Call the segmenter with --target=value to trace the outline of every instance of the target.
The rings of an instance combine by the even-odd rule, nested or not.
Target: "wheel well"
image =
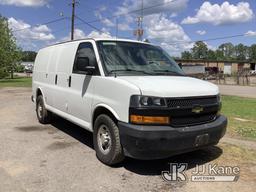
[[[97,107],[94,112],[93,115],[93,119],[92,124],[93,122],[93,127],[94,129],[94,124],[96,119],[99,115],[104,114],[108,115],[116,124],[118,121],[114,115],[113,115],[111,111],[104,107]]]
[[[42,95],[42,93],[40,89],[38,87],[36,94],[36,98],[41,95]]]

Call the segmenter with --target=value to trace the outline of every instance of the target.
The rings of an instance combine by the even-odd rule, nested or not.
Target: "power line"
[[[74,16],[81,21],[83,23],[96,30],[101,33],[104,33],[109,34],[107,33],[92,25],[81,18],[77,16]]]
[[[118,17],[128,15],[132,13],[141,12],[143,16],[143,11],[146,10],[161,6],[169,3],[173,3],[177,1],[178,0],[171,0],[173,1],[169,1],[162,3],[157,4],[147,7],[143,7],[140,9],[130,11],[126,13],[115,15],[99,19],[90,21],[86,21],[80,17],[74,14],[74,18],[80,19],[79,20],[83,23],[76,24],[73,22],[72,26],[76,26],[80,25],[85,24],[101,33],[110,34],[106,32],[105,32],[94,26],[91,23],[102,21],[105,19],[118,18]],[[240,37],[246,36],[246,34],[239,34],[237,35],[227,36],[212,38],[200,40],[192,41],[179,41],[171,43],[166,43],[169,45],[176,45],[181,44],[194,43],[198,41],[211,41],[224,39]],[[53,23],[58,22],[65,19],[69,19],[69,17],[63,17],[65,18],[61,18],[50,21],[37,25],[35,26],[44,25],[45,25]],[[34,26],[30,26],[23,29],[14,30],[13,32],[24,30],[28,28],[30,28]],[[72,28],[72,31],[74,31],[74,27],[70,27]],[[75,0],[71,0],[76,4]],[[162,39],[160,38],[154,38],[157,39]],[[58,31],[60,31],[59,29]],[[62,31],[64,31],[63,29]]]
[[[101,30],[90,24],[92,23],[104,21],[105,19],[109,19],[116,18],[118,17],[127,15],[138,12],[142,12],[145,10],[150,9],[161,6],[166,4],[171,3],[178,1],[179,0],[173,0],[153,5],[148,7],[144,7],[140,9],[130,11],[126,13],[115,15],[107,17],[106,17],[99,19],[88,21],[86,21],[76,15],[75,14],[75,7],[74,10],[74,16],[80,20],[82,21],[82,23],[75,25],[73,19],[71,19],[71,38],[72,40],[72,30],[74,34],[74,30],[73,26],[82,25],[80,24],[85,24],[97,30],[98,31],[102,32]],[[46,25],[61,21],[65,19],[69,19],[69,17],[65,17],[61,18],[53,20],[40,24],[34,25],[27,27],[21,29],[13,30],[13,32],[21,31],[27,29],[37,26],[44,25]],[[77,5],[75,4],[79,2],[77,2],[74,0],[72,0],[72,11],[73,9],[73,5]],[[100,9],[96,9],[94,10],[98,10]],[[72,16],[73,18],[73,13]]]
[[[143,26],[142,22],[142,18],[144,15],[144,11],[150,9],[157,7],[158,7],[171,3],[173,3],[179,0],[171,0],[166,2],[153,5],[148,7],[144,7],[143,0],[142,1],[142,7],[139,9],[133,10],[126,13],[115,15],[98,19],[93,20],[89,21],[82,20],[84,24],[88,25],[92,23],[104,21],[105,19],[109,19],[118,18],[118,17],[127,15],[138,12],[141,12],[141,17],[137,19],[139,20],[138,22],[140,26],[140,29],[136,32],[139,33],[138,39],[141,39],[143,34],[142,26]],[[95,27],[91,25],[90,27]],[[79,16],[80,20],[82,19]],[[77,14],[76,17],[78,18]],[[96,11],[100,9],[95,10]],[[100,30],[98,29],[97,29],[98,31]]]
[[[11,32],[16,32],[21,31],[35,27],[37,27],[43,25],[47,25],[58,22],[69,18],[67,17],[62,17],[64,18],[60,18],[53,20],[51,20],[47,22],[39,24],[29,26],[21,29],[14,30]]]

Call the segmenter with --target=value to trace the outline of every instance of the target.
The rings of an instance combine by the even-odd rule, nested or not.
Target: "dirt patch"
[[[77,142],[68,142],[62,141],[58,141],[56,142],[55,142],[51,144],[47,147],[47,149],[54,150],[58,150],[67,148],[72,146],[78,144]]]
[[[40,126],[29,126],[15,127],[17,130],[25,132],[37,132],[44,131],[48,131],[48,134],[53,134],[59,131],[56,129],[52,129],[52,128],[48,126],[44,126],[38,125]]]
[[[238,121],[245,122],[256,122],[256,121],[246,119],[235,117],[234,119]]]
[[[229,165],[238,166],[239,166],[241,171],[240,178],[239,180],[248,181],[255,181],[255,174],[254,169],[251,169],[256,166],[256,160],[255,162],[256,156],[256,151],[251,149],[242,147],[243,146],[238,146],[233,144],[227,143],[221,143],[220,145],[224,152],[222,157],[214,161],[218,164],[226,165],[224,164],[228,163]]]
[[[47,160],[42,160],[40,163],[40,167],[46,167],[47,165]]]
[[[53,138],[57,140],[63,140],[65,138],[63,137],[58,135],[53,137]]]
[[[20,131],[26,132],[41,131],[46,131],[50,129],[49,127],[42,126],[38,125],[40,126],[30,126],[16,127],[14,127]]]

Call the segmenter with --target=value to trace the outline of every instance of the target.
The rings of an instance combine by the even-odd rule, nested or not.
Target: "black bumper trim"
[[[227,118],[224,116],[219,116],[216,120],[212,122],[199,125],[175,128],[170,126],[159,126],[137,125],[130,124],[122,122],[118,122],[119,131],[120,133],[121,143],[124,149],[126,155],[134,158],[141,159],[157,159],[164,158],[181,153],[198,149],[204,147],[217,144],[224,135],[226,131],[227,123]],[[195,143],[199,135],[208,135],[207,141],[199,145]]]

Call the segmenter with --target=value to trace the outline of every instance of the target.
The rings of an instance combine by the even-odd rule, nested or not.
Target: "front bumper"
[[[224,135],[226,131],[227,123],[227,118],[224,116],[219,116],[216,120],[212,122],[199,125],[175,128],[170,126],[158,126],[140,125],[136,125],[120,122],[118,124],[120,135],[121,143],[124,149],[125,155],[138,159],[157,159],[169,157],[178,154],[199,149],[200,148],[217,144]]]

